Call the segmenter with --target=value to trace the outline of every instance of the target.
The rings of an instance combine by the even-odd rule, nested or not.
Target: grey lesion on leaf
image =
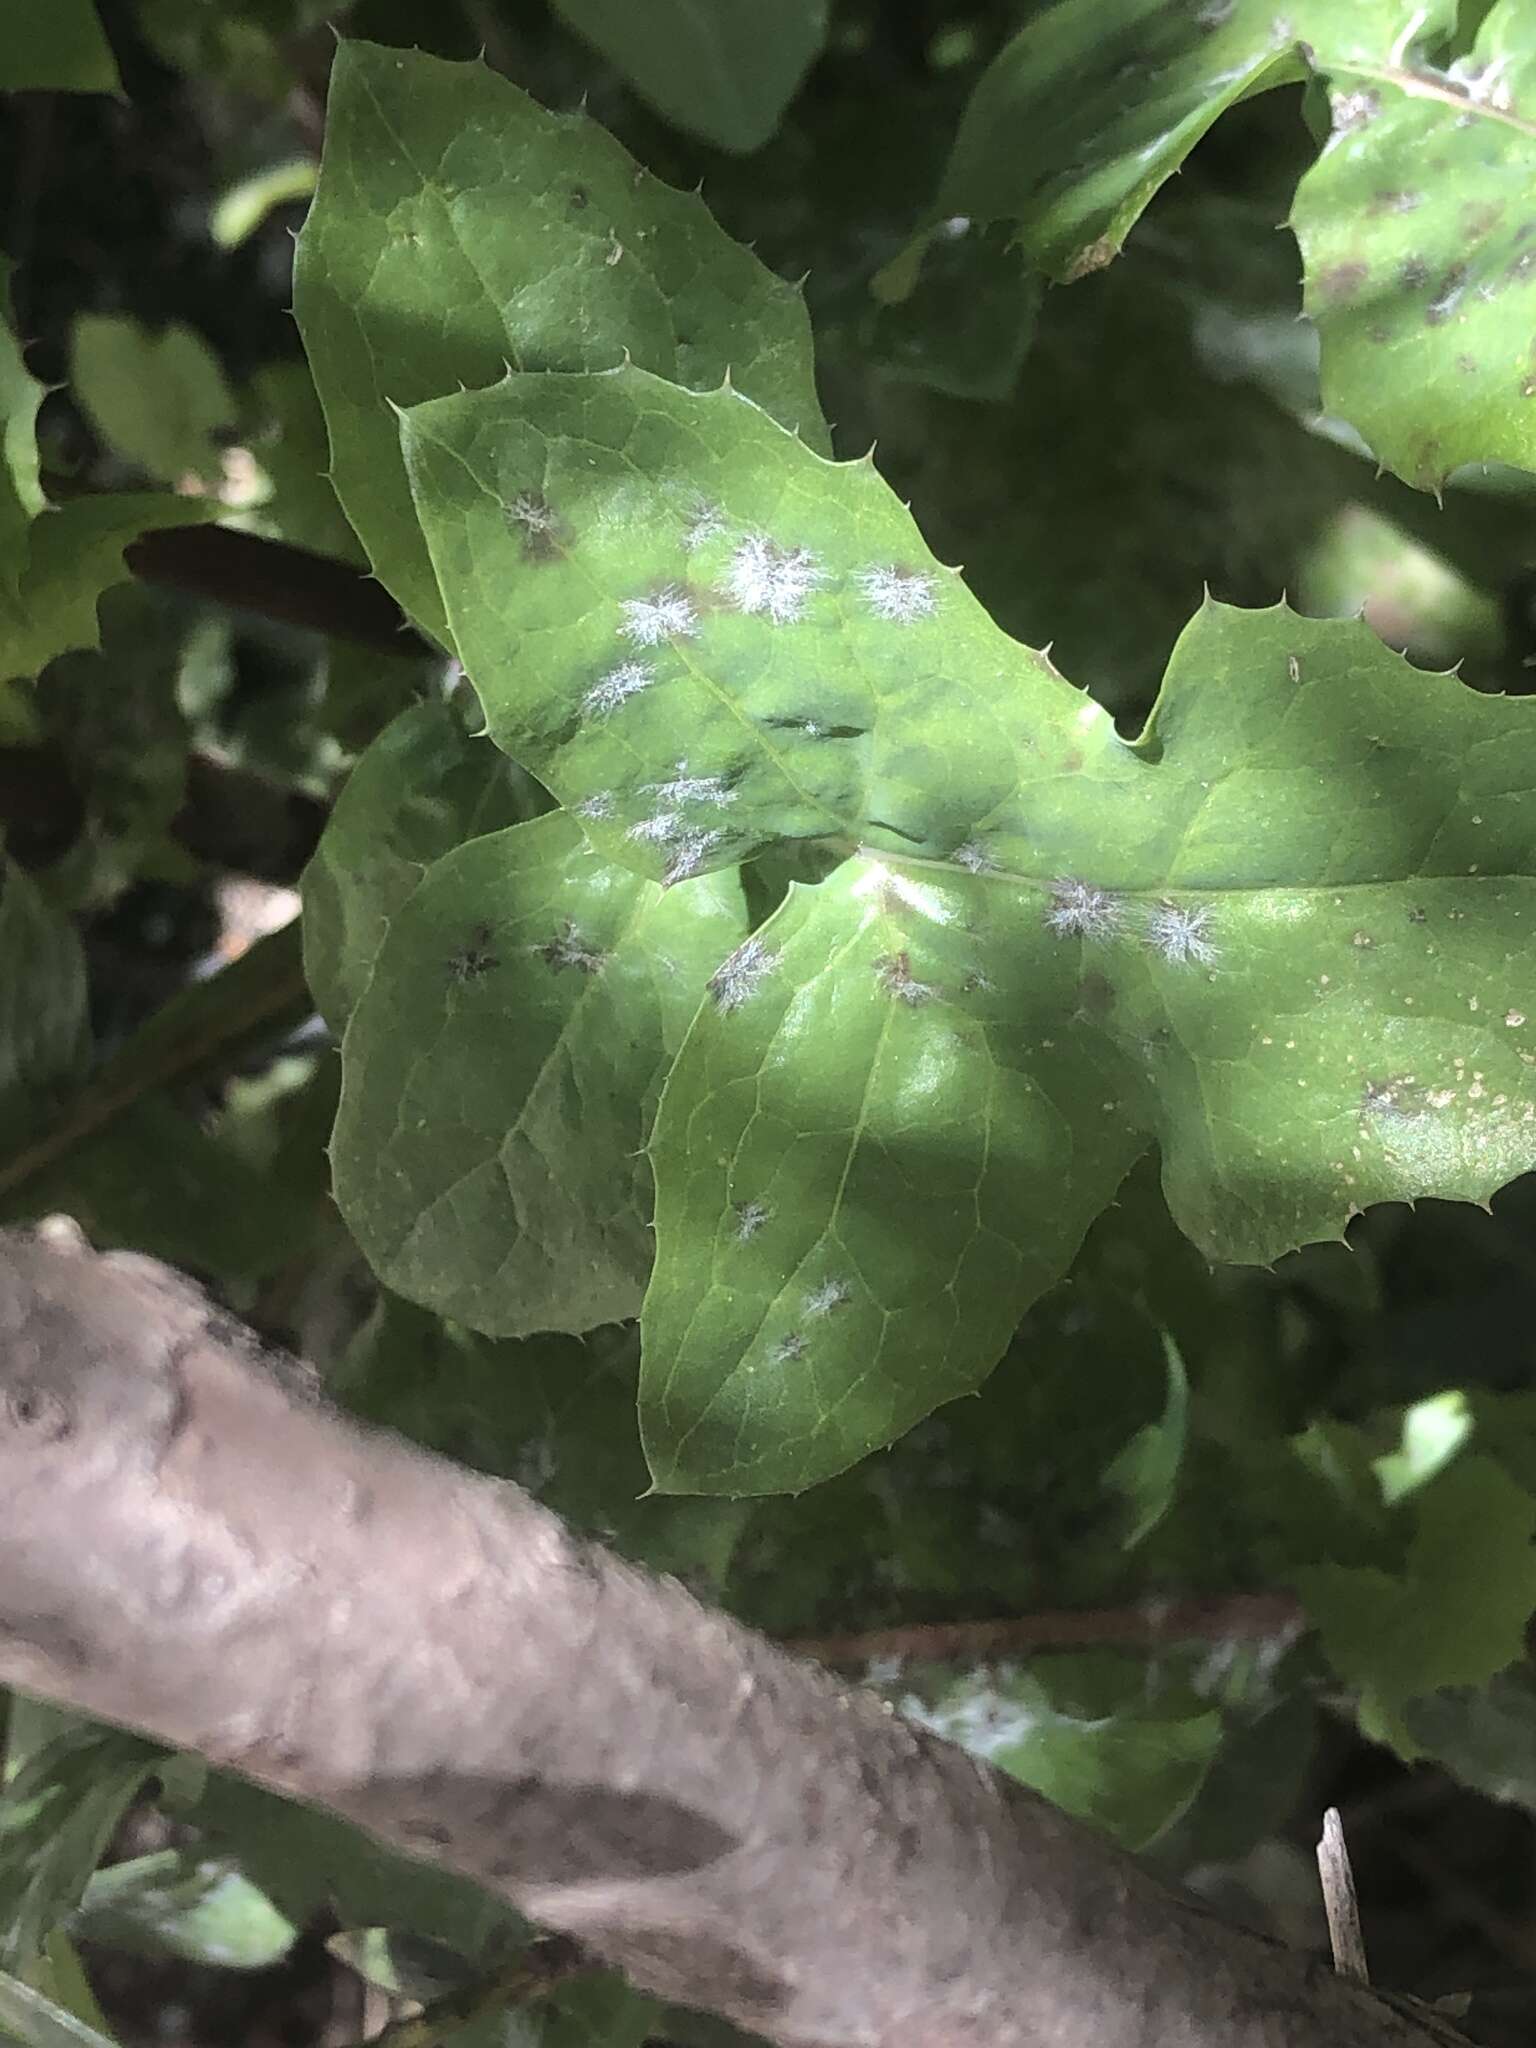
[[[499,957],[492,952],[493,929],[488,923],[482,923],[475,928],[463,946],[450,956],[446,964],[450,981],[460,986],[475,982],[500,965]]]
[[[583,975],[593,975],[601,972],[608,957],[602,950],[589,946],[578,931],[573,920],[566,919],[550,939],[532,949],[553,972],[571,969]]]
[[[807,1349],[805,1336],[798,1330],[791,1330],[773,1344],[769,1353],[770,1361],[775,1364],[791,1363],[801,1358]]]
[[[761,1201],[753,1199],[733,1205],[735,1218],[734,1237],[738,1243],[749,1243],[770,1219],[772,1214],[770,1207]]]
[[[935,999],[939,992],[935,986],[914,976],[908,949],[902,948],[877,960],[874,966],[877,984],[886,996],[909,1007],[919,1007]]]
[[[562,559],[569,544],[564,522],[542,492],[535,490],[518,491],[507,507],[507,519],[514,532],[519,535],[525,560],[541,566]]]

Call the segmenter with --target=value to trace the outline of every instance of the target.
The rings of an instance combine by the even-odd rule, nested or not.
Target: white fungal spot
[[[546,500],[534,492],[525,491],[517,494],[507,508],[509,518],[532,535],[549,535],[556,530],[558,523],[557,516]]]
[[[734,801],[736,792],[718,776],[690,776],[686,760],[679,760],[673,777],[661,783],[646,785],[647,791],[656,795],[665,803],[699,802],[722,804]]]
[[[698,623],[695,609],[687,594],[676,585],[668,585],[649,598],[623,600],[621,604],[622,619],[620,631],[624,637],[643,647],[655,646],[672,639],[696,634]]]
[[[584,696],[581,709],[590,716],[605,717],[630,698],[649,687],[655,682],[655,672],[647,663],[625,662],[608,672]]]
[[[750,536],[735,550],[719,587],[731,603],[746,614],[767,616],[774,625],[788,623],[802,618],[809,596],[825,577],[811,552],[803,548],[785,549],[762,536]]]
[[[751,1241],[773,1214],[769,1207],[760,1201],[752,1200],[735,1206],[736,1226],[734,1234],[738,1243],[745,1243]]]
[[[718,831],[689,828],[669,847],[669,857],[662,879],[666,885],[671,886],[698,873],[716,846],[720,844],[724,835]]]
[[[1376,116],[1380,109],[1381,102],[1379,93],[1369,88],[1334,94],[1332,106],[1332,135],[1336,138],[1363,127]]]
[[[769,1354],[771,1362],[778,1364],[791,1362],[800,1358],[805,1353],[806,1345],[804,1337],[797,1330],[789,1333],[774,1344]]]
[[[955,863],[973,874],[988,872],[994,869],[995,863],[988,849],[978,841],[973,839],[966,842],[957,849],[951,857]]]
[[[847,1282],[835,1276],[823,1282],[806,1296],[803,1306],[803,1313],[808,1320],[823,1318],[844,1306],[851,1300],[851,1289]]]
[[[720,1012],[728,1014],[739,1008],[755,993],[762,982],[780,963],[783,954],[768,948],[760,938],[753,935],[716,970],[706,985]]]
[[[1301,681],[1301,670],[1299,658],[1294,653],[1287,656],[1287,671],[1290,682],[1295,685]]]
[[[550,940],[533,948],[551,969],[559,971],[568,967],[586,975],[599,973],[605,965],[606,956],[602,951],[588,946],[577,930],[572,920],[567,919]]]
[[[675,835],[682,823],[680,816],[676,811],[664,811],[639,821],[627,829],[626,837],[632,840],[665,843]]]
[[[606,820],[614,814],[614,799],[611,792],[600,791],[575,806],[576,814],[582,817],[597,820]]]
[[[915,978],[912,973],[909,955],[906,949],[877,960],[875,968],[878,983],[886,994],[912,1007],[918,1007],[933,999],[937,993],[936,988]]]
[[[932,615],[937,607],[934,580],[930,577],[888,565],[869,569],[861,574],[858,580],[869,608],[884,622],[904,625]]]
[[[683,545],[688,552],[695,552],[726,531],[726,523],[721,508],[711,501],[699,500],[690,511],[684,528]]]
[[[1147,919],[1146,941],[1168,962],[1178,965],[1193,963],[1208,965],[1214,963],[1219,953],[1209,934],[1212,912],[1208,905],[1182,906],[1166,901],[1152,911]]]
[[[1510,1028],[1518,1028],[1526,1023],[1525,1014],[1515,1009],[1511,1009],[1506,1012],[1504,1020],[1506,1026]]]
[[[1122,907],[1118,899],[1109,892],[1081,881],[1066,879],[1056,883],[1046,917],[1047,926],[1058,936],[1102,939],[1112,936],[1119,928],[1122,921]]]

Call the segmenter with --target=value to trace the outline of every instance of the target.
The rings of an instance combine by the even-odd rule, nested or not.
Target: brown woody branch
[[[0,1237],[0,1679],[153,1735],[348,1817],[382,1839],[466,1873],[663,1996],[720,2013],[789,2048],[1410,2048],[1460,2041],[1454,2030],[1193,1905],[1041,1799],[735,1624],[574,1536],[526,1495],[351,1422],[322,1404],[294,1368],[271,1370],[245,1332],[155,1261],[92,1254],[71,1226]]]

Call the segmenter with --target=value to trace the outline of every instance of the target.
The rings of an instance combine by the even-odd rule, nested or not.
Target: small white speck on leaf
[[[1185,906],[1165,901],[1150,912],[1146,927],[1146,942],[1164,959],[1174,965],[1194,963],[1211,966],[1219,956],[1219,951],[1210,936],[1211,908],[1206,905]]]
[[[759,936],[753,935],[716,970],[706,986],[720,1013],[728,1014],[738,1009],[754,995],[764,979],[778,967],[783,953],[770,949]]]
[[[824,1281],[806,1296],[803,1306],[803,1313],[808,1320],[824,1318],[851,1301],[851,1289],[846,1281],[840,1278],[833,1277]]]
[[[667,585],[652,597],[622,600],[621,605],[622,620],[619,632],[636,645],[646,647],[657,646],[671,639],[691,636],[697,632],[698,620],[693,603],[682,589],[675,585]]]
[[[605,717],[629,699],[655,683],[655,671],[650,665],[640,662],[624,662],[612,669],[587,691],[582,701],[582,711],[590,716]]]
[[[825,578],[814,556],[806,548],[785,548],[760,535],[749,536],[735,549],[720,584],[721,591],[736,608],[746,614],[766,616],[773,624],[786,624],[802,618],[811,593]]]
[[[1080,937],[1088,939],[1103,939],[1111,936],[1120,928],[1123,913],[1120,901],[1110,892],[1079,880],[1063,879],[1055,884],[1045,919],[1048,928],[1059,937]]]
[[[937,608],[934,580],[929,577],[891,565],[881,565],[862,572],[858,581],[869,609],[883,622],[905,625],[933,615]]]
[[[1526,1014],[1512,1008],[1506,1012],[1504,1019],[1505,1025],[1510,1028],[1518,1028],[1526,1023]]]

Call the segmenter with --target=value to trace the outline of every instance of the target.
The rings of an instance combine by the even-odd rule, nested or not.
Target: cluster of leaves
[[[1536,1599],[1536,1440],[1528,1238],[1536,1157],[1536,732],[1508,601],[1534,544],[1536,45],[1516,3],[1263,7],[1256,0],[978,5],[906,46],[875,9],[564,0],[518,33],[482,7],[456,28],[361,3],[330,72],[323,161],[287,145],[224,165],[208,233],[222,247],[313,186],[293,284],[304,357],[234,372],[187,323],[71,305],[60,351],[91,489],[43,491],[68,444],[11,328],[0,332],[0,748],[64,766],[82,816],[64,849],[8,850],[0,893],[0,1214],[67,1208],[100,1236],[170,1256],[301,1340],[355,1411],[529,1486],[575,1521],[782,1636],[891,1630],[866,1672],[898,1704],[1179,1871],[1233,1862],[1284,1823],[1330,1702],[1378,1741],[1535,1810],[1536,1691],[1522,1638]],[[481,1897],[249,1788],[16,1700],[0,1819],[0,2028],[48,2046],[105,2032],[71,1941],[137,1942],[240,1968],[281,1955],[323,1903],[347,1961],[393,1995],[429,1998],[496,1975],[529,1934]],[[332,804],[295,924],[138,1022],[103,1023],[101,927],[148,886],[203,878],[179,821],[209,760]],[[120,584],[128,540],[207,519],[369,566],[439,656],[378,658]],[[301,0],[141,0],[137,32],[166,64],[278,104],[325,13]],[[8,89],[111,92],[119,75],[86,1],[41,15],[0,59]],[[555,2001],[529,2029],[620,2044],[684,2026],[604,1983]],[[1050,1611],[1041,1651],[963,1666],[924,1654],[924,1625]],[[97,1869],[123,1814],[154,1778],[176,1847]],[[1234,1617],[1203,1643],[1157,1629],[1168,1600]],[[299,1032],[312,999],[341,1057]]]

